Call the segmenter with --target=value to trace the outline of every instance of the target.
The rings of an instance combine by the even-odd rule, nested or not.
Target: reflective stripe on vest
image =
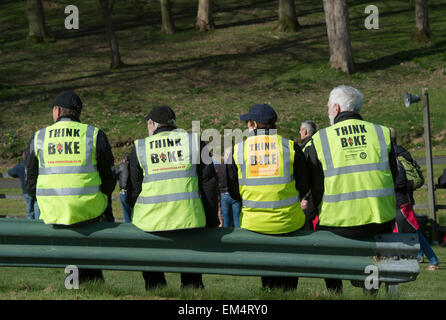
[[[381,162],[377,163],[353,165],[334,168],[332,158],[332,156],[327,136],[326,128],[320,130],[320,139],[325,161],[326,167],[324,170],[324,177],[330,177],[352,173],[373,171],[382,170],[390,170],[386,141],[381,126],[373,124],[376,130],[380,146]],[[385,188],[387,189],[367,190],[335,195],[323,195],[323,201],[328,202],[333,202],[353,200],[371,197],[378,197],[394,195],[394,188]]]
[[[148,204],[162,203],[167,202],[184,200],[195,199],[199,199],[200,195],[198,191],[195,191],[191,192],[186,192],[170,194],[155,196],[151,196],[143,197],[145,196],[138,197],[137,202],[137,203]]]
[[[273,184],[285,184],[294,181],[294,174],[290,174],[289,166],[284,166],[284,172],[283,176],[279,177],[264,178],[258,179],[246,179],[246,166],[244,158],[245,141],[242,141],[238,149],[237,155],[237,161],[242,173],[242,176],[239,180],[239,185],[248,186],[275,185]],[[281,137],[282,142],[282,146],[287,146],[283,150],[284,163],[290,163],[290,151],[288,147],[288,139]]]
[[[394,189],[392,188],[388,188],[384,189],[370,190],[365,190],[354,192],[345,193],[333,195],[324,195],[323,197],[323,201],[328,202],[336,202],[352,200],[374,197],[380,197],[391,196],[395,194]]]
[[[86,133],[86,158],[85,165],[79,166],[69,166],[47,167],[46,168],[44,158],[43,151],[43,147],[46,129],[42,129],[37,136],[37,147],[39,151],[40,164],[39,171],[39,175],[58,174],[68,174],[85,173],[89,173],[97,171],[97,167],[91,164],[92,160],[93,144],[95,127],[88,125]]]
[[[301,200],[299,196],[295,196],[290,198],[282,200],[274,201],[259,201],[243,200],[243,206],[251,208],[264,209],[275,209],[286,206],[292,205],[297,203]]]
[[[379,125],[374,124],[378,136],[379,144],[380,142],[381,161],[380,163],[355,165],[336,168],[335,169],[333,165],[331,152],[328,141],[326,130],[326,128],[319,130],[320,136],[321,146],[323,151],[326,167],[324,170],[324,176],[328,177],[357,172],[381,170],[389,170],[390,168],[388,159],[387,148],[386,142],[383,133],[382,129]]]
[[[288,233],[297,230],[302,227],[305,221],[305,216],[300,207],[299,193],[296,189],[293,169],[294,155],[294,143],[278,135],[257,135],[246,138],[247,140],[236,145],[234,152],[235,163],[238,169],[238,178],[240,193],[242,200],[242,208],[240,218],[240,227],[257,232],[272,234]]]
[[[143,180],[140,193],[136,201],[132,218],[132,224],[145,231],[161,231],[203,227],[207,224],[199,190],[197,170],[198,157],[200,152],[198,135],[172,131],[158,133],[148,138],[135,141],[136,150],[139,163],[143,171]],[[188,141],[187,147],[181,145],[177,147],[169,145],[166,141],[173,141],[177,139],[181,141]],[[179,152],[189,155],[182,160],[174,157],[175,153],[178,157]],[[159,143],[157,148],[155,142]]]
[[[175,171],[170,171],[161,173],[153,174],[145,174],[143,179],[143,183],[173,179],[180,178],[189,178],[196,177],[196,163],[198,162],[197,157],[198,155],[193,153],[192,150],[196,150],[197,142],[194,138],[194,135],[189,135],[189,150],[191,150],[190,154],[191,168],[187,170]],[[146,148],[145,139],[140,139],[138,145],[138,155],[142,165],[145,173],[149,172],[147,165],[146,152]]]
[[[319,131],[313,137],[313,144],[319,160],[322,164],[324,175],[324,192],[320,212],[320,225],[324,226],[345,227],[355,226],[373,223],[381,223],[391,220],[395,215],[395,194],[392,176],[390,169],[388,153],[390,146],[390,134],[387,130],[385,135],[381,126],[360,120],[346,120]]]
[[[50,189],[44,189],[40,188],[36,190],[36,196],[63,196],[84,195],[94,194],[96,193],[100,190],[99,186],[92,186],[90,187],[66,188]]]
[[[100,191],[101,181],[96,164],[96,156],[95,143],[98,128],[77,122],[60,120],[54,124],[37,132],[35,136],[35,150],[39,163],[36,195],[41,213],[41,218],[46,223],[54,224],[69,225],[93,219],[101,215],[107,206],[107,197]]]

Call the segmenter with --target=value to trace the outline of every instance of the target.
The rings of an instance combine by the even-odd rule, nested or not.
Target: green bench
[[[96,222],[88,225],[69,228],[56,227],[32,220],[2,218],[0,222],[0,266],[64,268],[69,265],[75,265],[80,268],[112,270],[181,272],[246,276],[292,276],[352,280],[353,284],[363,284],[371,275],[370,267],[375,270],[380,283],[385,283],[387,293],[398,294],[398,284],[415,280],[419,272],[419,266],[415,258],[419,248],[417,234],[386,234],[367,239],[355,240],[342,237],[326,231],[313,232],[301,230],[285,236],[264,235],[242,229],[224,228],[199,229],[152,233],[143,232],[131,224]]]

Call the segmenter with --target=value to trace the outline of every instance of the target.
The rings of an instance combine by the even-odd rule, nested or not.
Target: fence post
[[[424,110],[423,108],[424,128],[425,142],[426,154],[427,180],[428,192],[428,203],[431,225],[432,244],[438,245],[438,228],[436,216],[435,194],[433,172],[432,149],[431,140],[430,121],[429,100],[428,91],[427,87],[422,89],[423,99]]]

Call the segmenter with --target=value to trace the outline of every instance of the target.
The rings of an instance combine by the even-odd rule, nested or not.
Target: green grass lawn
[[[205,34],[193,29],[196,14],[195,0],[179,0],[174,2],[174,15],[178,32],[171,36],[160,33],[159,2],[116,2],[114,20],[125,68],[109,71],[109,52],[103,33],[100,9],[86,0],[76,1],[80,14],[80,29],[70,31],[63,28],[63,8],[69,1],[45,1],[45,13],[48,26],[58,42],[33,44],[25,41],[27,26],[23,2],[3,2],[0,6],[0,138],[0,158],[7,164],[18,158],[33,132],[51,123],[51,114],[46,106],[60,90],[72,89],[78,92],[84,101],[82,120],[103,129],[108,136],[117,159],[130,150],[132,141],[147,134],[142,118],[153,105],[170,104],[176,112],[179,126],[190,130],[192,120],[201,120],[201,128],[231,129],[244,127],[237,119],[251,104],[261,102],[270,103],[279,113],[279,130],[286,136],[297,138],[299,123],[306,119],[314,119],[320,128],[327,126],[326,101],[331,88],[340,84],[350,84],[362,90],[365,96],[363,116],[368,120],[397,128],[404,145],[412,148],[423,147],[421,103],[406,109],[403,105],[403,95],[406,90],[420,95],[422,85],[430,88],[433,143],[436,149],[445,151],[445,120],[446,78],[446,22],[443,18],[446,10],[443,0],[430,0],[430,24],[435,37],[429,44],[411,41],[414,28],[413,1],[357,1],[350,4],[352,49],[358,72],[350,76],[331,69],[328,64],[328,46],[321,2],[316,0],[298,1],[297,6],[301,28],[297,33],[283,33],[272,31],[277,18],[276,3],[271,1],[231,0],[218,1],[215,10],[216,29]],[[369,4],[377,5],[380,11],[380,30],[364,29],[364,7]]]
[[[166,278],[168,283],[168,287],[144,291],[144,281],[140,272],[114,271],[104,271],[105,283],[95,283],[81,284],[79,290],[67,290],[64,286],[64,269],[20,268],[2,267],[0,277],[0,299],[121,299],[144,299],[243,300],[259,299],[264,300],[325,299],[336,300],[353,299],[357,300],[368,299],[395,299],[385,294],[384,285],[376,296],[371,296],[363,293],[362,289],[354,287],[348,281],[344,281],[344,291],[339,296],[326,291],[324,279],[300,278],[298,290],[288,291],[283,291],[279,289],[267,290],[261,289],[260,277],[250,277],[215,275],[203,275],[204,289],[180,289],[179,273],[167,273]],[[420,268],[420,273],[416,281],[399,284],[399,300],[446,300],[446,284],[445,269],[434,271],[424,271],[428,263],[421,263]],[[446,260],[446,248],[435,246],[433,248],[441,262]]]

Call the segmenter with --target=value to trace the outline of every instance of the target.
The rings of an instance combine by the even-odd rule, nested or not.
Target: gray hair
[[[302,122],[300,127],[306,130],[309,135],[313,135],[315,134],[317,129],[316,125],[313,121],[307,120]]]
[[[342,85],[333,89],[330,93],[329,97],[329,101],[330,105],[337,104],[340,106],[341,111],[351,111],[355,112],[360,113],[362,106],[363,95],[360,91],[353,87],[349,86]]]

